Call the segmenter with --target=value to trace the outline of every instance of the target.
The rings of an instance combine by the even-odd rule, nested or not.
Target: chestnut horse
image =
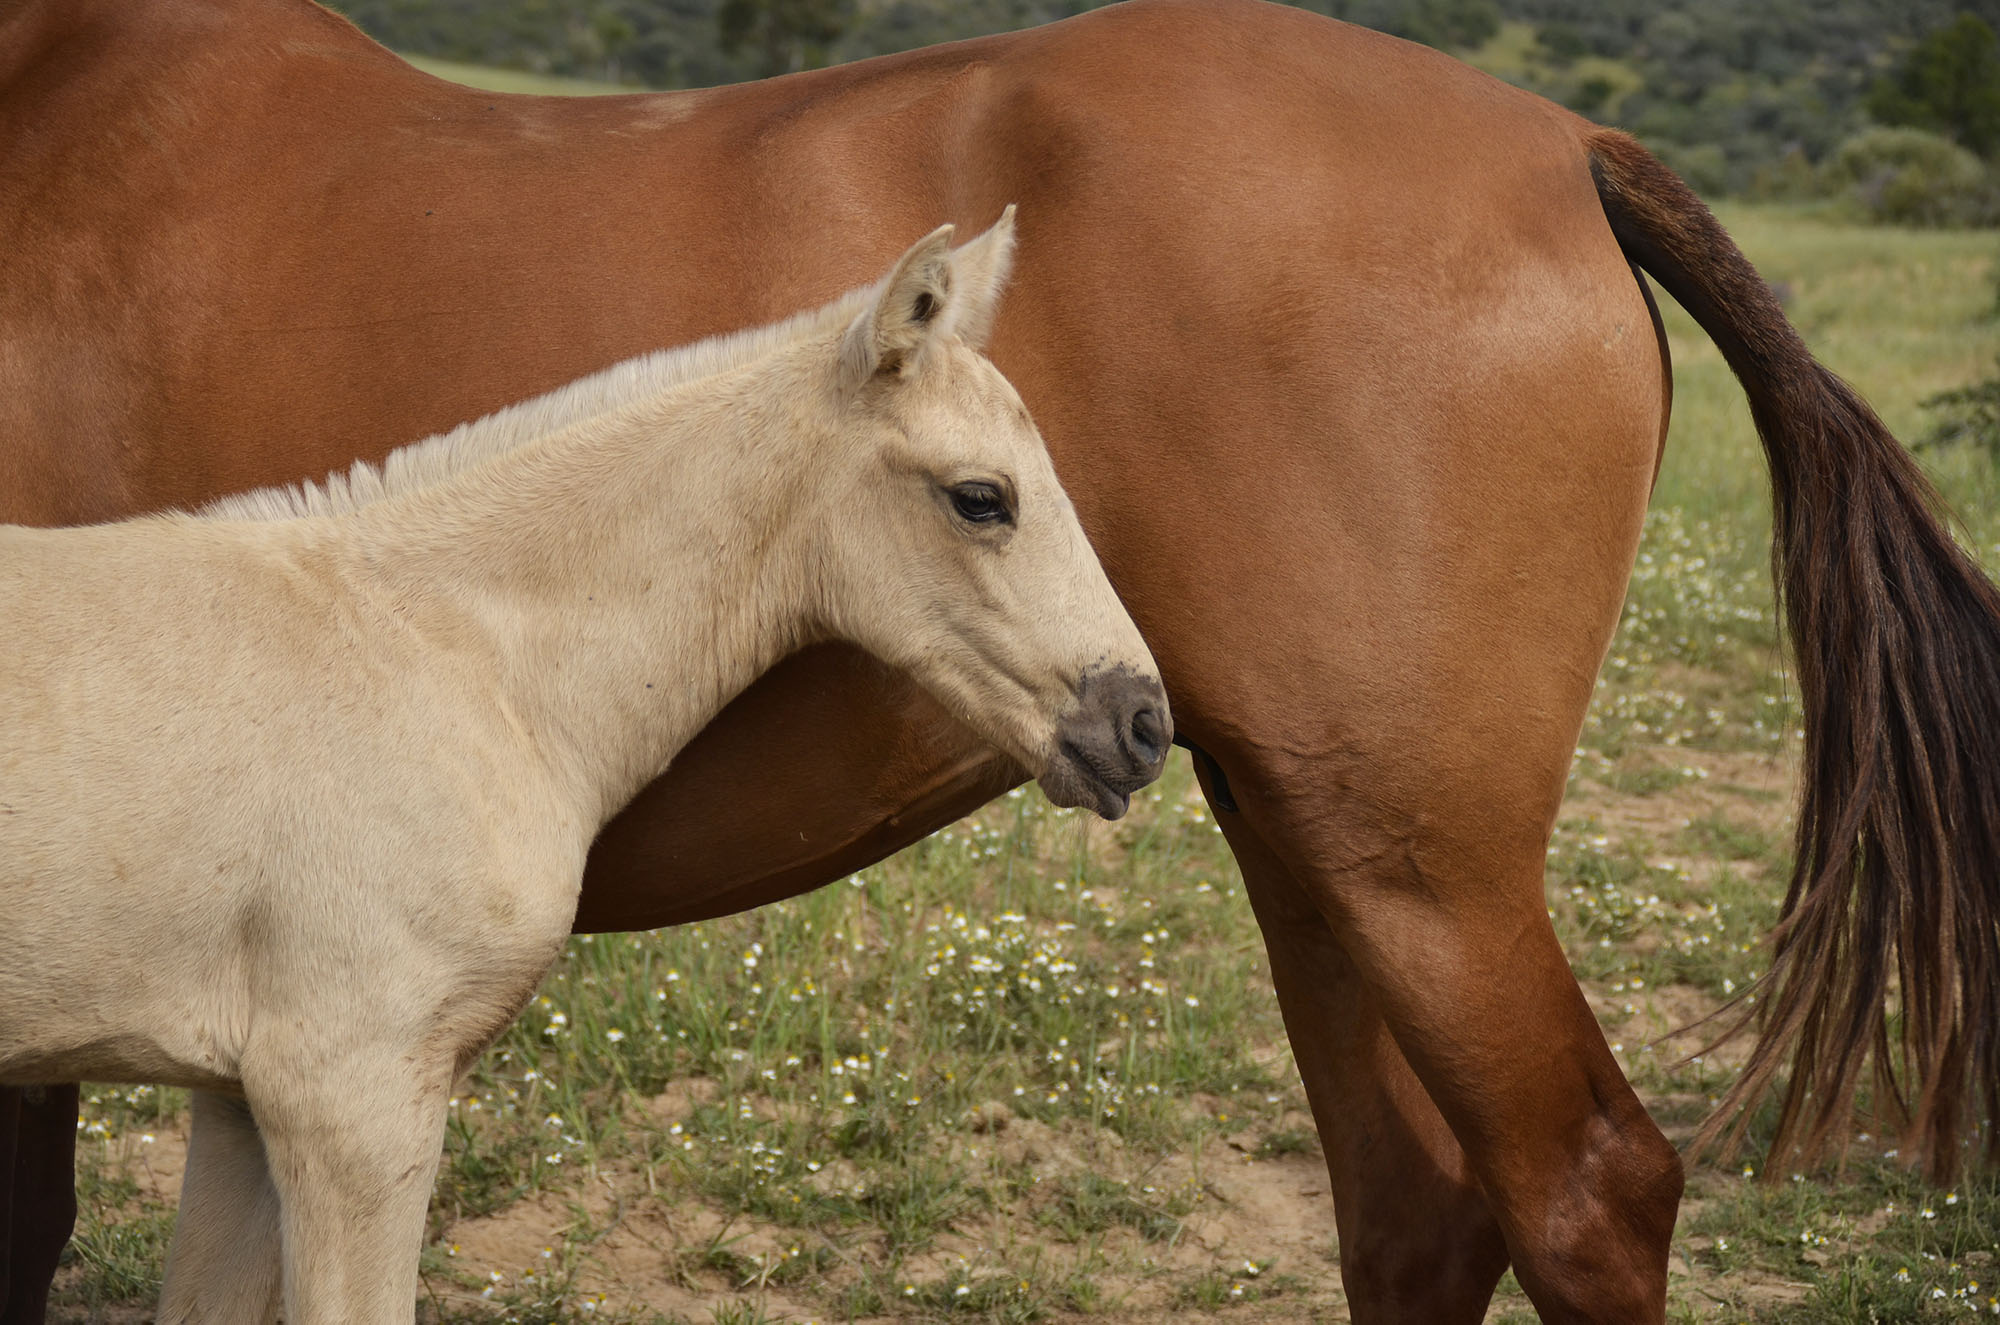
[[[1811,358],[1757,275],[1686,187],[1630,140],[1428,50],[1292,9],[1233,0],[1144,0],[1033,30],[731,88],[572,101],[490,95],[431,80],[304,0],[14,0],[0,38],[0,519],[86,522],[323,472],[644,350],[768,320],[851,287],[941,218],[977,228],[1020,201],[1020,268],[990,350],[1032,409],[1099,556],[1150,645],[1247,883],[1331,1174],[1345,1283],[1356,1320],[1475,1321],[1509,1262],[1546,1320],[1660,1320],[1682,1167],[1622,1076],[1567,966],[1543,905],[1544,852],[1594,679],[1617,620],[1667,422],[1670,374],[1641,266],[1695,314],[1744,382],[1772,465],[1780,572],[1808,722],[1796,877],[1742,1101],[1790,1067],[1783,1148],[1813,1149],[1836,1132],[1872,1045],[1902,1033],[1914,1140],[1943,1172],[1999,1082],[1993,897],[2000,883],[2000,597],[1950,541],[1918,472],[1868,409]],[[913,687],[849,649],[801,652],[732,705],[595,843],[577,921],[585,930],[654,926],[718,915],[819,886],[918,838],[1022,779]],[[15,1194],[27,1312],[47,1280],[48,1187]],[[38,1165],[71,1134],[65,1095],[18,1152]],[[1882,992],[1894,980],[1907,1017],[1885,1030]]]

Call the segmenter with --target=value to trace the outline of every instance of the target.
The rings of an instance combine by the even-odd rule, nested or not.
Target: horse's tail
[[[1948,1178],[1981,1132],[1991,1159],[2000,1112],[2000,593],[1952,539],[1933,488],[1870,408],[1809,353],[1764,282],[1693,192],[1634,140],[1617,131],[1593,130],[1586,139],[1595,187],[1615,237],[1629,258],[1660,282],[1715,341],[1746,391],[1771,472],[1775,513],[1774,575],[1794,649],[1805,722],[1803,789],[1796,834],[1796,863],[1760,993],[1759,1038],[1741,1075],[1697,1142],[1740,1141],[1747,1114],[1792,1059],[1767,1168],[1843,1150],[1856,1089],[1872,1049],[1876,1108],[1897,1121],[1935,1179]]]

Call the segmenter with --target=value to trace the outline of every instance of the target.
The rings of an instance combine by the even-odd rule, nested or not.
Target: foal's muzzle
[[[1158,679],[1118,667],[1088,669],[1079,684],[1076,703],[1058,726],[1054,755],[1039,780],[1046,795],[1056,804],[1089,808],[1108,820],[1123,816],[1132,792],[1156,779],[1162,770],[1174,734],[1165,693]]]

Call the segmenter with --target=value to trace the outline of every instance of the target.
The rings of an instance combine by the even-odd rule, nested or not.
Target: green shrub
[[[1731,183],[1728,157],[1721,145],[1714,143],[1686,143],[1648,134],[1642,126],[1641,135],[1662,161],[1678,174],[1700,195],[1711,198],[1727,193]]]
[[[1870,218],[1879,222],[1925,226],[1977,226],[2000,222],[2000,179],[1978,156],[1943,137],[1917,128],[1875,128],[1861,132],[1843,142],[1823,169],[1828,192],[1843,194],[1857,203]]]
[[[1894,73],[1876,82],[1863,101],[1871,117],[1885,124],[1905,125],[1943,133],[1973,151],[1989,157],[2000,153],[2000,40],[1986,23],[1972,13],[1960,13],[1954,22],[1931,31],[1906,55]]]
[[[1985,451],[1996,466],[2000,466],[2000,360],[1996,360],[1993,376],[1969,386],[1931,396],[1920,403],[1939,417],[1937,423],[1919,445],[1924,447],[1945,446],[1968,443]],[[2000,266],[1996,266],[1995,301],[1989,316],[2000,320]]]
[[[1558,67],[1567,67],[1591,53],[1589,46],[1581,30],[1572,23],[1558,21],[1542,24],[1538,31],[1538,42],[1550,61]]]
[[[1994,376],[1971,386],[1933,396],[1922,402],[1926,408],[1937,411],[1942,417],[1936,429],[1926,440],[1927,444],[1970,443],[1986,450],[1996,465],[2000,465],[2000,363],[1996,363]]]
[[[1780,158],[1753,171],[1748,192],[1752,197],[1762,200],[1787,201],[1802,201],[1818,197],[1824,189],[1819,171],[1801,148],[1794,146]]]

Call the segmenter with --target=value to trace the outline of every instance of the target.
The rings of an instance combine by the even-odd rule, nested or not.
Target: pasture
[[[577,937],[526,1014],[487,1055],[455,1106],[425,1256],[426,1319],[439,1322],[1139,1319],[1344,1320],[1327,1183],[1249,912],[1225,847],[1182,758],[1120,825],[1093,823],[1020,791],[897,857],[820,893],[737,917],[655,934]],[[1672,1031],[1717,1008],[1755,978],[1786,866],[1796,714],[1779,665],[1768,581],[1765,476],[1741,397],[1711,343],[1669,305],[1676,388],[1674,427],[1622,625],[1581,740],[1546,877],[1550,912],[1618,1057],[1668,1135],[1685,1140],[1730,1074],[1732,1055]],[[1788,1174],[1761,1184],[1759,1152],[1693,1164],[1671,1261],[1671,1320],[1916,1321],[2000,1313],[2000,1189],[1984,1180],[1937,1192],[1903,1174],[1891,1140],[1860,1134],[1844,1175]],[[1817,354],[1856,384],[1907,442],[1929,427],[1918,401],[1988,373],[1996,351],[1995,236],[1856,228],[1790,209],[1722,207],[1721,218],[1773,283]],[[79,1160],[82,1214],[53,1319],[142,1320],[157,1289],[185,1142],[185,1098],[148,1088],[86,1087]],[[2000,474],[1971,453],[1932,457],[1988,566],[2000,567]],[[1534,1319],[1508,1278],[1490,1319]]]

